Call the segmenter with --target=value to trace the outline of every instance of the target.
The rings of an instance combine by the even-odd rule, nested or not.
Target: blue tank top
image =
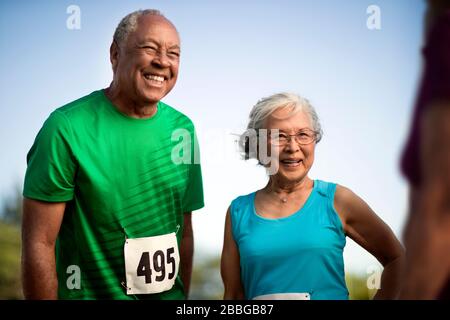
[[[314,186],[310,195],[301,209],[287,217],[276,219],[268,219],[258,215],[254,207],[255,192],[245,196],[241,196],[232,201],[230,210],[233,236],[239,250],[240,256],[241,278],[244,288],[246,299],[252,299],[260,295],[287,293],[307,293],[312,300],[321,299],[333,300],[342,299],[348,299],[348,292],[345,281],[343,254],[346,240],[342,224],[338,215],[334,208],[334,196],[336,188],[336,184],[314,179]]]

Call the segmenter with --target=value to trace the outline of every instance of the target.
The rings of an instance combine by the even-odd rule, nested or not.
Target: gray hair
[[[114,33],[113,40],[120,46],[127,38],[130,33],[136,31],[139,17],[147,15],[151,15],[163,17],[165,18],[163,14],[159,10],[151,9],[144,10],[138,10],[131,13],[126,16],[121,20],[116,29]]]
[[[255,158],[255,152],[250,151],[249,142],[249,132],[259,131],[259,129],[264,129],[264,122],[272,113],[281,108],[291,108],[291,114],[303,111],[310,117],[311,124],[316,134],[316,144],[320,141],[323,135],[323,133],[319,119],[314,107],[310,103],[308,100],[294,93],[281,92],[262,99],[258,101],[251,111],[249,117],[249,122],[247,126],[247,130],[240,136],[239,143],[240,150],[245,159]]]

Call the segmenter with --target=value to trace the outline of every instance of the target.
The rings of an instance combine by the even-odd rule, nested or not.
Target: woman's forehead
[[[268,129],[275,128],[288,131],[291,130],[296,130],[311,127],[311,120],[308,114],[302,110],[298,111],[293,111],[292,108],[279,108],[272,113],[266,120],[266,126]]]

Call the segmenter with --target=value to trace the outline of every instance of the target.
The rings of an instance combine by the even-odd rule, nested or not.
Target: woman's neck
[[[269,181],[265,188],[268,192],[274,192],[280,194],[288,194],[299,191],[303,191],[312,188],[313,184],[313,180],[307,177],[297,181],[287,181],[280,179],[276,177],[270,177]]]

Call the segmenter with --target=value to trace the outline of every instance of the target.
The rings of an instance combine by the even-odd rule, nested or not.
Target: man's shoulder
[[[87,95],[70,102],[56,109],[53,113],[58,113],[63,115],[69,118],[75,116],[80,115],[93,110],[92,105],[100,102],[104,100],[103,94],[101,90],[97,90]]]
[[[169,105],[161,101],[159,103],[160,105],[164,110],[166,118],[167,118],[177,126],[189,129],[193,129],[194,127],[193,121],[186,115],[180,111]]]
[[[101,103],[101,91],[95,91],[90,94],[73,101],[54,110],[45,121],[40,131],[40,135],[43,136],[49,135],[51,137],[58,133],[67,136],[72,135],[74,131],[73,128],[82,126],[87,127],[91,127],[85,125],[92,116],[94,108],[92,108],[93,105]]]

